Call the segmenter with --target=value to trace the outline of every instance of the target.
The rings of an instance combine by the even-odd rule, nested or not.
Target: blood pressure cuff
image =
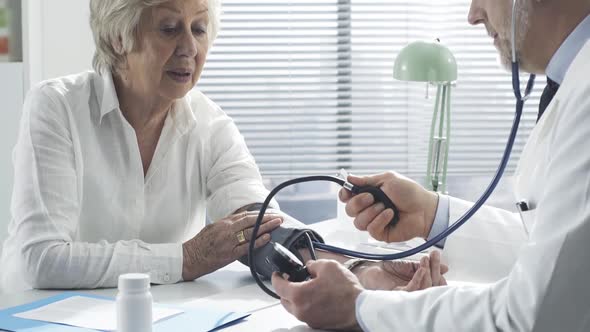
[[[271,233],[271,241],[282,245],[289,250],[303,263],[305,263],[299,251],[302,250],[308,250],[308,245],[307,234],[312,241],[324,243],[323,238],[316,232],[306,227],[306,225],[292,217],[282,212],[279,212],[283,217],[283,223]],[[264,279],[269,279],[274,271],[273,265],[267,259],[270,255],[273,249],[271,244],[267,243],[266,245],[255,250],[255,263],[256,270]],[[239,259],[240,262],[248,266],[248,254]],[[250,211],[256,211],[260,209],[260,205],[257,204],[248,209]],[[266,213],[273,212],[273,209],[267,209]]]

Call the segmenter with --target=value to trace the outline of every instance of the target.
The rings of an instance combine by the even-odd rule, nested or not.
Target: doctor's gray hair
[[[126,54],[133,50],[138,37],[138,29],[141,17],[145,9],[165,3],[170,0],[90,0],[90,24],[94,39],[96,50],[93,59],[93,66],[96,72],[107,71],[111,72],[116,71],[124,63]],[[209,21],[207,29],[210,48],[218,34],[220,23],[221,0],[207,0]]]

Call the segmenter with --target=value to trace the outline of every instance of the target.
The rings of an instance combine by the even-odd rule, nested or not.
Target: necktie
[[[537,121],[538,122],[549,104],[555,95],[559,88],[559,84],[552,80],[548,78],[547,79],[547,84],[541,96],[539,106],[539,111]]]

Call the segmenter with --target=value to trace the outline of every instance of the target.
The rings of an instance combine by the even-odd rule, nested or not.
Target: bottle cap
[[[147,274],[133,273],[128,274],[124,274],[119,276],[118,285],[118,289],[121,291],[137,291],[146,290],[150,288],[150,278]]]

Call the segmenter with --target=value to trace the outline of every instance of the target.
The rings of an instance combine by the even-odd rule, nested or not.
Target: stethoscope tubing
[[[523,96],[521,93],[520,86],[519,66],[516,53],[516,0],[513,2],[512,15],[511,40],[512,51],[512,82],[513,90],[516,100],[515,114],[511,131],[499,166],[491,182],[482,195],[466,213],[444,231],[417,247],[398,253],[384,255],[365,253],[332,246],[323,243],[313,242],[315,248],[352,257],[373,260],[393,260],[405,258],[419,253],[430,248],[449,236],[463,225],[482,207],[498,185],[508,163],[517,134],[525,102],[529,97],[534,87],[535,75],[531,73]],[[345,179],[328,176],[312,176],[287,181],[274,188],[269,194],[262,205],[253,230],[252,238],[256,238],[264,215],[269,204],[276,194],[285,187],[298,183],[314,181],[326,181],[335,182],[342,186],[346,183]],[[261,289],[271,296],[279,299],[278,295],[271,290],[261,281],[254,264],[254,241],[250,241],[248,254],[249,264],[252,276]]]

